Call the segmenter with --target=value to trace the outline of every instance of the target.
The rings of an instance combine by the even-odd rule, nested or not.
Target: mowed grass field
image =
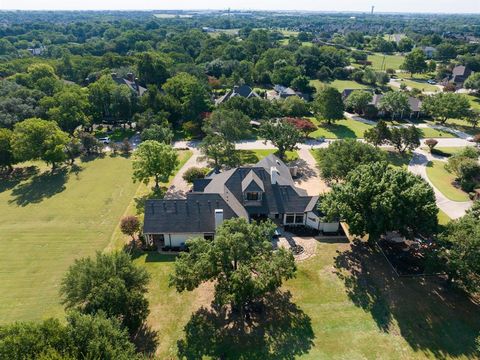
[[[296,278],[286,282],[282,289],[283,293],[291,295],[286,306],[279,302],[269,309],[275,315],[256,325],[251,331],[244,332],[220,327],[221,320],[213,316],[205,322],[202,316],[195,319],[196,328],[202,330],[191,333],[190,341],[182,342],[187,338],[184,331],[193,313],[206,314],[213,297],[213,284],[206,284],[192,292],[179,294],[168,286],[168,277],[173,270],[174,256],[142,253],[136,260],[137,264],[144,266],[153,275],[148,294],[151,311],[148,324],[161,335],[156,358],[165,359],[177,359],[179,339],[184,349],[195,354],[195,358],[218,358],[222,355],[229,359],[386,359],[475,359],[475,338],[480,330],[480,308],[463,295],[447,289],[434,278],[397,278],[382,255],[365,244],[351,246],[348,242],[318,241],[315,257],[297,264],[298,269]],[[203,306],[203,311],[196,312]]]
[[[139,184],[133,184],[131,177],[131,160],[121,157],[107,157],[78,164],[80,168],[78,172],[70,172],[70,168],[52,175],[44,164],[38,164],[40,168],[39,173],[18,183],[2,180],[0,194],[0,250],[2,257],[0,264],[0,323],[24,320],[37,320],[52,316],[59,317],[63,312],[58,292],[61,279],[68,267],[77,258],[94,254],[98,250],[103,250],[109,243],[113,232],[137,188]]]
[[[372,61],[372,68],[376,70],[381,70],[392,69],[396,70],[400,69],[400,65],[404,62],[404,56],[398,55],[385,55],[377,53],[368,56],[368,61]]]

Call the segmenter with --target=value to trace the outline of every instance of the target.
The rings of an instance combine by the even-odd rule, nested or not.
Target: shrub
[[[199,135],[201,131],[199,126],[196,122],[192,121],[187,121],[182,124],[182,129],[184,132],[184,133],[193,137],[195,137]]]
[[[304,118],[287,118],[284,120],[294,126],[306,136],[310,133],[316,130],[317,128],[313,123],[311,120]]]
[[[449,83],[445,85],[443,89],[444,92],[454,92],[456,91],[456,87],[455,84],[451,83]]]
[[[429,147],[430,151],[431,153],[433,149],[438,143],[438,141],[434,139],[426,139],[425,142],[425,144]]]
[[[187,170],[183,175],[183,179],[189,183],[193,183],[193,181],[197,179],[201,179],[205,177],[209,170],[208,168],[192,167]]]
[[[125,138],[121,144],[120,147],[121,152],[127,155],[132,151],[132,147],[128,139],[129,138]]]
[[[125,216],[125,217],[121,219],[121,225],[120,223],[121,230],[123,234],[131,236],[134,241],[134,236],[140,229],[140,223],[139,219],[135,216]]]

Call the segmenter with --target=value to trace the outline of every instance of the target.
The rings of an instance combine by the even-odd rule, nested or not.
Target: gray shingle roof
[[[295,187],[289,168],[274,155],[269,155],[252,167],[241,167],[225,171],[218,174],[213,174],[207,179],[195,182],[193,192],[187,193],[186,200],[147,200],[145,208],[144,233],[170,233],[179,232],[192,233],[196,232],[205,233],[214,231],[214,209],[224,209],[224,219],[235,217],[248,218],[253,215],[263,214],[261,215],[291,213],[302,213],[306,211],[311,211],[315,208],[318,198],[310,196],[303,190]],[[244,191],[260,191],[264,194],[259,202],[244,202]],[[277,182],[272,184],[270,172],[273,166],[278,170]]]

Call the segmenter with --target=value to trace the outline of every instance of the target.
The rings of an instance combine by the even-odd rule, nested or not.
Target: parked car
[[[110,144],[110,142],[111,142],[109,137],[102,137],[104,138],[99,138],[99,141],[102,142],[102,143],[108,145],[106,144]]]
[[[436,84],[436,81],[434,79],[430,79],[426,82],[429,84],[433,84],[432,85]]]
[[[470,136],[465,139],[470,142],[475,142],[475,138],[471,136]]]
[[[315,140],[317,140],[317,142],[321,143],[325,142],[325,138],[323,137],[319,137]]]

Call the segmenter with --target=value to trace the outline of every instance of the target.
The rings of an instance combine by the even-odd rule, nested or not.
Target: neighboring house
[[[303,94],[302,92],[296,91],[294,89],[280,85],[275,85],[273,90],[268,91],[267,94],[267,99],[270,100],[274,100],[285,99],[292,96],[297,96],[305,100],[308,100],[308,95]]]
[[[193,190],[187,194],[185,199],[146,200],[143,233],[149,243],[154,243],[159,247],[167,246],[176,247],[182,247],[189,238],[196,236],[212,239],[218,226],[225,220],[239,217],[251,220],[271,219],[278,225],[305,225],[327,233],[336,233],[339,229],[339,222],[325,223],[317,209],[318,196],[310,196],[302,189],[296,187],[292,178],[289,167],[274,155],[270,155],[251,167],[240,167],[209,175],[204,179],[200,179],[194,182]]]
[[[462,65],[458,65],[452,70],[452,74],[448,77],[447,77],[442,81],[442,85],[446,85],[449,83],[453,84],[458,88],[456,89],[463,88],[464,83],[469,76],[473,73],[468,67]]]
[[[31,48],[26,49],[34,56],[38,56],[42,55],[43,52],[46,51],[47,48],[44,46],[39,46],[41,47]]]
[[[218,105],[223,103],[234,97],[240,96],[248,99],[253,97],[260,98],[260,97],[250,86],[246,85],[241,85],[243,86],[234,86],[234,88],[228,92],[223,96],[216,101],[217,106]]]
[[[112,73],[112,78],[117,84],[122,85],[126,85],[134,92],[140,97],[147,91],[147,89],[139,84],[138,79],[132,73],[128,73],[126,78],[124,78],[118,77],[116,73]]]
[[[421,48],[423,51],[425,55],[428,59],[432,59],[434,57],[436,50],[436,48],[430,46],[426,46]]]

